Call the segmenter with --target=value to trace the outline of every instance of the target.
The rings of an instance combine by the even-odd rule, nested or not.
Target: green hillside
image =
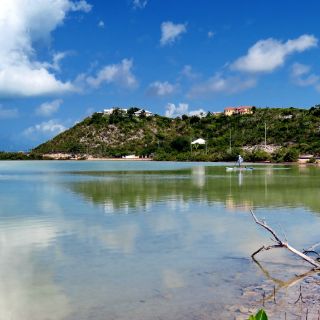
[[[119,157],[130,154],[145,156],[153,155],[156,160],[234,160],[236,155],[240,152],[249,160],[295,161],[299,153],[310,153],[316,156],[320,155],[320,106],[316,106],[309,109],[283,108],[257,108],[252,115],[236,115],[230,116],[209,114],[202,118],[186,115],[173,119],[157,115],[146,117],[143,113],[139,116],[134,116],[134,110],[129,109],[128,114],[117,109],[110,115],[96,113],[49,141],[36,147],[32,152],[33,154],[66,153],[81,155],[90,155],[98,157]],[[272,155],[260,149],[245,148],[253,146],[264,144],[265,128],[265,122],[267,127],[267,145],[275,145]],[[190,142],[198,138],[207,139],[207,148],[200,147],[190,152]],[[230,150],[230,132],[231,136],[231,153]]]

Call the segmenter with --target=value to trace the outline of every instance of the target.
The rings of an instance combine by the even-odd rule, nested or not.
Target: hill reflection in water
[[[320,195],[320,172],[314,167],[290,167],[286,168],[262,167],[258,168],[252,172],[247,171],[241,172],[225,172],[224,168],[200,167],[169,172],[126,172],[116,173],[83,173],[93,178],[85,181],[74,181],[66,185],[74,192],[80,195],[88,201],[97,204],[103,205],[108,213],[130,212],[138,209],[149,210],[155,202],[177,202],[182,204],[191,201],[200,201],[208,204],[218,202],[224,204],[227,209],[232,210],[236,208],[248,209],[254,207],[264,208],[273,207],[303,207],[315,212],[320,212],[320,203],[318,199]]]

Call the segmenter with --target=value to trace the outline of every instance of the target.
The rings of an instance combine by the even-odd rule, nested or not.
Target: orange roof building
[[[252,114],[253,112],[253,106],[240,106],[238,107],[226,107],[224,110],[224,114],[227,116],[229,116],[237,114],[242,114],[240,115],[247,114]]]

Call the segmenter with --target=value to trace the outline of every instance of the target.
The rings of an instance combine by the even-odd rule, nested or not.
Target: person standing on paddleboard
[[[242,163],[244,161],[242,157],[240,156],[242,155],[238,155],[238,158],[237,163],[240,168]]]

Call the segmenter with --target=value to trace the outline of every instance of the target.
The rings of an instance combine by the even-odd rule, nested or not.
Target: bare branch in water
[[[316,260],[315,260],[308,256],[304,253],[296,249],[290,245],[289,244],[286,240],[284,241],[280,239],[280,238],[274,230],[264,221],[259,220],[254,213],[253,210],[250,209],[251,214],[256,224],[260,225],[262,227],[272,234],[274,242],[276,243],[275,245],[265,246],[263,246],[253,253],[251,256],[254,259],[255,255],[262,251],[266,251],[275,248],[285,248],[310,264],[316,269],[320,269],[320,263]],[[309,251],[311,250],[306,250]]]

